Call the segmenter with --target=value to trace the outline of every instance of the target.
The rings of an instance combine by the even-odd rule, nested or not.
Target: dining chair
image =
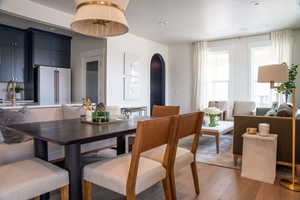
[[[67,171],[56,166],[50,163],[37,158],[32,158],[34,159],[25,160],[12,163],[0,166],[0,175],[1,179],[0,184],[0,200],[26,200],[30,199],[39,200],[39,196],[46,193],[59,189],[61,193],[61,200],[69,200],[69,177]]]
[[[196,162],[196,155],[200,136],[200,132],[202,125],[204,114],[203,112],[197,112],[195,113],[191,113],[178,116],[177,128],[177,132],[175,135],[178,137],[177,140],[178,141],[183,138],[194,135],[193,142],[190,150],[184,148],[178,147],[177,148],[175,157],[174,170],[171,168],[169,176],[171,181],[173,199],[177,199],[176,198],[175,178],[174,174],[186,166],[190,165],[193,177],[195,191],[197,195],[200,193],[198,176]],[[143,153],[142,156],[146,158],[151,159],[155,161],[162,162],[164,153],[166,149],[165,145],[161,146]]]
[[[178,115],[180,111],[180,106],[163,106],[153,105],[152,110],[152,117],[167,117],[169,116]],[[136,137],[135,134],[134,134],[127,136],[128,146],[128,151],[130,152],[132,149],[133,143],[134,145],[135,137]]]
[[[163,106],[153,105],[152,109],[152,113],[151,116],[154,117],[165,117],[174,115],[178,115],[180,111],[180,106]]]
[[[166,175],[171,170],[172,166],[170,165],[172,157],[174,158],[176,139],[174,128],[176,125],[176,117],[170,117],[166,118],[163,118],[138,122],[136,137],[136,141],[133,148],[132,154],[128,154],[106,162],[98,162],[85,166],[84,171],[85,200],[92,200],[92,184],[94,184],[108,189],[126,196],[127,200],[135,200],[137,195],[157,183],[162,182],[166,199],[171,200],[172,198],[170,182],[170,177]],[[144,152],[162,145],[166,145],[166,150],[163,156],[163,161],[159,162],[139,156]]]

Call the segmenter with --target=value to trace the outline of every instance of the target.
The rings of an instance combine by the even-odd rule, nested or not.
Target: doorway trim
[[[106,104],[106,77],[105,58],[105,49],[96,49],[98,50],[93,50],[81,53],[80,55],[81,59],[82,82],[82,98],[86,98],[86,63],[96,61],[98,62],[98,101],[103,103]]]

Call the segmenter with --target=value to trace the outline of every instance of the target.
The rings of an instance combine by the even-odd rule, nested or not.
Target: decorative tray
[[[81,120],[81,123],[96,125],[107,125],[111,124],[125,122],[129,120],[123,119],[113,119],[108,122],[95,122],[91,121]]]

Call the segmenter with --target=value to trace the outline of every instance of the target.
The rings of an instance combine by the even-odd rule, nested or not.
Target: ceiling
[[[191,42],[197,40],[208,40],[255,34],[262,33],[285,28],[296,28],[300,27],[300,0],[183,0],[131,0],[127,9],[126,13],[130,27],[130,32],[139,36],[145,37],[152,40],[165,43],[182,42]],[[68,13],[74,13],[74,0],[30,0]]]

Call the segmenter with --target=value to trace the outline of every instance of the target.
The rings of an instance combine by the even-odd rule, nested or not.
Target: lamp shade
[[[71,28],[76,32],[86,35],[98,37],[102,37],[113,36],[121,35],[127,33],[129,31],[128,24],[124,13],[130,0],[112,0],[102,1],[80,0],[76,0],[76,13],[73,20],[71,24]]]
[[[259,67],[258,74],[258,82],[269,82],[280,83],[287,82],[288,80],[288,66],[284,64],[279,65],[279,64],[275,65],[268,65]]]

